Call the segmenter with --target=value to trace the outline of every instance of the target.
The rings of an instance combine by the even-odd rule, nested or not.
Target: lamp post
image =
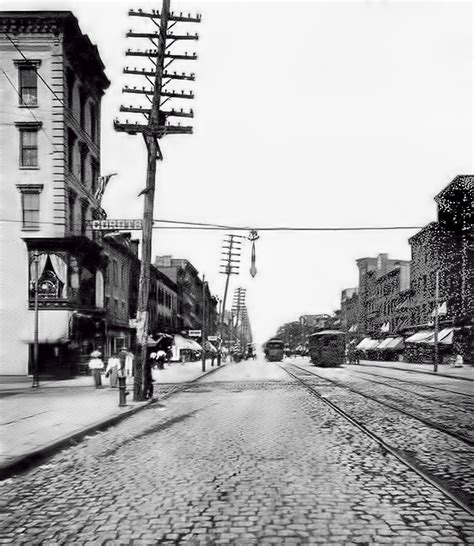
[[[206,372],[206,343],[207,339],[206,328],[205,321],[206,323],[206,288],[205,275],[203,275],[202,286],[202,323],[201,327],[202,347],[202,351],[201,355],[202,361],[202,372]]]
[[[36,249],[33,254],[33,260],[35,273],[34,294],[34,334],[33,357],[33,379],[32,388],[39,388],[38,363],[38,341],[39,323],[38,300],[38,283],[39,269],[38,265],[39,261],[39,254]]]
[[[435,299],[434,322],[434,372],[438,372],[438,363],[439,359],[438,342],[439,320],[439,270],[436,270],[435,281]]]

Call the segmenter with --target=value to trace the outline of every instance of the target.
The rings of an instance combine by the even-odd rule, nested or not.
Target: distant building
[[[203,304],[205,307],[205,315],[206,331],[208,335],[215,335],[217,332],[217,299],[211,295],[208,285],[206,285],[203,297],[203,282],[194,266],[187,259],[176,259],[171,256],[157,256],[155,259],[155,267],[161,272],[171,279],[177,286],[178,301],[177,316],[177,326],[179,331],[202,330],[202,314]]]
[[[313,333],[318,330],[325,328],[327,322],[331,315],[325,314],[315,314],[313,315],[303,315],[299,317],[299,322],[305,331],[308,331],[309,333]]]
[[[380,254],[375,258],[366,257],[355,260],[359,269],[358,306],[359,313],[358,330],[359,334],[373,334],[378,332],[393,333],[400,331],[406,324],[408,317],[408,309],[403,309],[403,303],[408,299],[410,286],[410,261],[394,259],[389,259],[387,254]]]
[[[100,112],[102,96],[109,85],[97,48],[81,30],[72,12],[39,11],[35,12],[0,12],[0,62],[9,78],[2,77],[2,94],[0,163],[2,167],[2,217],[12,221],[3,223],[0,238],[0,248],[3,258],[1,277],[1,293],[2,309],[0,319],[3,343],[0,352],[0,373],[19,375],[31,373],[34,320],[33,308],[35,280],[38,286],[39,309],[39,370],[41,374],[69,375],[77,371],[80,357],[88,354],[101,343],[104,333],[104,272],[107,262],[100,246],[100,239],[91,232],[87,221],[104,216],[97,195],[97,181],[100,170]],[[34,258],[38,252],[38,279]]]
[[[350,334],[355,334],[358,332],[359,324],[359,302],[358,287],[345,289],[341,292],[341,330]]]
[[[131,239],[130,233],[114,233],[104,237],[103,242],[104,252],[108,258],[108,265],[105,280],[105,306],[106,314],[105,318],[107,327],[105,333],[104,356],[109,356],[123,347],[130,348],[134,341],[133,337],[136,330],[130,327],[131,309],[137,296],[138,280],[133,274],[133,270],[139,262],[138,255],[138,241]]]
[[[414,329],[425,327],[432,323],[435,304],[435,287],[436,271],[439,271],[439,304],[443,306],[440,322],[441,326],[454,326],[460,328],[457,332],[467,358],[472,362],[472,327],[474,314],[472,232],[473,220],[472,205],[474,194],[474,176],[459,175],[435,197],[438,209],[438,221],[430,223],[409,239],[412,253],[411,270],[411,285],[413,294],[410,300],[410,326]]]

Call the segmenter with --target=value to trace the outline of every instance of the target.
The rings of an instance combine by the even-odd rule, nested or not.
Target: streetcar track
[[[382,405],[399,412],[432,428],[463,442],[471,447],[474,447],[474,441],[471,439],[459,433],[450,430],[428,419],[416,415],[408,411],[381,400],[373,396],[333,379],[329,379],[319,375],[314,372],[301,367],[295,364],[290,364],[293,366],[304,372],[308,375],[318,378],[333,384],[340,388],[344,388],[348,390]]]
[[[391,385],[385,382],[373,379],[363,378],[367,381],[371,383],[382,385],[389,388],[399,390],[406,393],[417,396],[421,398],[429,400],[430,402],[434,402],[441,405],[451,406],[456,408],[462,411],[469,411],[460,405],[454,402],[447,400],[441,400],[433,398],[429,395],[410,390],[396,385]],[[377,377],[381,377],[375,374],[367,374],[369,375],[373,375]],[[392,379],[391,377],[387,379]],[[383,377],[387,376],[382,376]]]
[[[406,454],[404,450],[396,448],[384,440],[377,434],[373,432],[358,420],[351,416],[344,410],[325,396],[320,394],[316,389],[286,367],[278,365],[283,369],[292,377],[304,386],[310,392],[322,402],[328,406],[380,446],[384,451],[389,453],[409,468],[424,480],[437,489],[454,503],[472,516],[474,512],[469,505],[469,500],[466,495],[455,493],[443,484],[441,480],[420,468],[413,459],[413,457]],[[318,376],[294,364],[289,364],[310,376]]]
[[[361,374],[367,375],[371,375],[377,377],[383,378],[410,384],[413,385],[418,385],[423,387],[450,393],[463,396],[474,399],[474,395],[466,393],[455,391],[441,387],[434,386],[425,384],[420,382],[405,380],[407,379],[401,379],[384,375],[373,373],[351,368],[351,371]]]

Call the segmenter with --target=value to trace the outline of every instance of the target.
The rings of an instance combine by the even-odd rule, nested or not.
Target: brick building
[[[341,328],[344,332],[354,334],[358,333],[359,323],[359,300],[358,287],[345,289],[341,293]]]
[[[182,259],[176,259],[169,256],[157,256],[155,259],[155,267],[173,281],[177,286],[178,301],[177,316],[177,326],[179,331],[196,330],[202,330],[202,309],[205,304],[205,314],[206,330],[209,336],[217,334],[217,299],[211,295],[208,285],[206,284],[203,298],[203,282],[200,278],[198,272],[188,260]]]
[[[80,29],[72,12],[0,12],[0,59],[4,71],[1,88],[2,108],[0,114],[2,129],[2,145],[0,149],[3,182],[1,190],[2,217],[13,220],[2,225],[0,244],[2,257],[14,257],[3,261],[1,287],[2,313],[0,317],[3,338],[10,342],[1,344],[0,373],[19,375],[30,373],[34,326],[34,289],[38,288],[39,312],[39,353],[40,373],[68,375],[77,369],[80,353],[87,355],[104,334],[104,272],[107,262],[97,241],[88,227],[88,219],[104,217],[96,193],[97,176],[100,171],[100,110],[102,97],[109,84],[97,49]]]
[[[393,259],[389,259],[387,254],[380,254],[375,258],[366,257],[356,260],[359,271],[359,285],[358,289],[359,311],[358,333],[363,334],[373,334],[378,332],[393,333],[399,332],[407,323],[408,312],[404,305],[410,293],[410,261]]]
[[[435,285],[436,271],[439,271],[439,304],[445,304],[447,314],[440,316],[440,326],[457,326],[457,337],[467,358],[472,361],[472,328],[474,312],[472,234],[472,205],[474,194],[474,176],[459,175],[434,198],[438,209],[438,221],[430,223],[409,239],[412,254],[411,267],[411,276],[412,296],[410,300],[410,328],[415,329],[426,327],[431,323],[435,302]]]

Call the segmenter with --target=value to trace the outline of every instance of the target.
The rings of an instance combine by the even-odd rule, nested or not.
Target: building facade
[[[408,317],[408,309],[402,306],[409,296],[410,284],[410,261],[405,260],[389,259],[387,254],[380,254],[375,258],[368,257],[355,260],[359,269],[358,306],[359,317],[357,330],[359,334],[392,333],[398,332],[406,325]]]
[[[436,272],[439,271],[439,305],[444,307],[439,318],[441,327],[455,327],[460,350],[472,363],[472,331],[474,311],[473,277],[472,212],[472,204],[474,196],[474,176],[456,176],[456,178],[434,198],[438,209],[438,219],[425,227],[409,239],[412,254],[411,271],[412,296],[410,300],[410,327],[415,330],[432,324],[435,306]]]
[[[341,293],[341,329],[345,332],[351,334],[357,334],[359,326],[359,300],[358,287],[345,289]]]
[[[155,259],[155,266],[160,272],[164,274],[176,284],[178,297],[177,310],[177,326],[179,331],[184,332],[191,330],[201,330],[203,323],[203,306],[204,308],[204,319],[206,327],[206,331],[208,335],[216,335],[217,331],[217,299],[211,295],[207,282],[203,288],[203,280],[199,277],[199,273],[189,261],[184,259],[176,259],[169,256],[157,256]]]
[[[2,227],[0,243],[3,260],[1,272],[2,338],[10,341],[2,344],[0,358],[1,374],[21,375],[31,372],[31,356],[35,325],[34,296],[37,289],[38,307],[40,373],[68,375],[77,367],[79,355],[89,353],[104,337],[104,276],[107,260],[88,225],[90,219],[104,217],[96,191],[97,176],[100,171],[100,109],[102,97],[109,84],[97,49],[81,31],[75,17],[69,12],[0,12],[0,59],[5,71],[1,87],[2,101],[0,162],[2,166],[2,217],[8,220]]]

